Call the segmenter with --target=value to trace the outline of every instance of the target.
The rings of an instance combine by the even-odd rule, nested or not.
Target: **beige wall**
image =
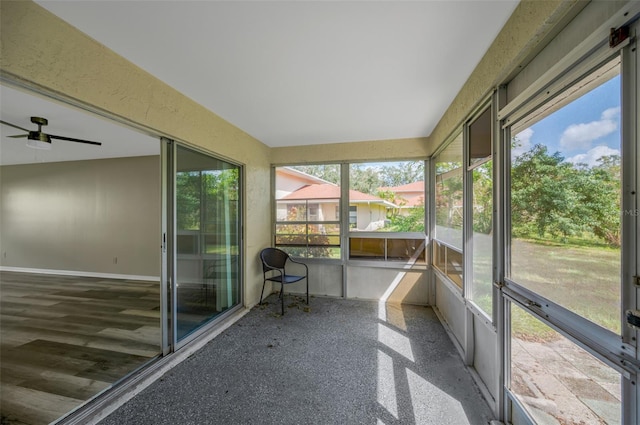
[[[270,201],[270,152],[268,147],[82,33],[34,3],[27,1],[1,1],[0,6],[1,63],[2,76],[5,82],[23,86],[109,116],[147,131],[152,135],[164,135],[199,147],[245,166],[245,233],[246,264],[245,268],[246,290],[246,303],[250,305],[258,302],[262,280],[258,259],[259,250],[270,244],[270,216],[264,212]]]
[[[160,276],[160,163],[158,155],[126,158],[4,166],[0,168],[0,194],[2,198],[0,216],[0,232],[2,236],[2,266],[36,269],[47,269],[144,276]]]
[[[428,138],[417,138],[375,141],[368,141],[317,145],[274,148],[271,151],[271,161],[275,164],[296,164],[349,161],[391,160],[412,159],[426,159],[427,155]]]

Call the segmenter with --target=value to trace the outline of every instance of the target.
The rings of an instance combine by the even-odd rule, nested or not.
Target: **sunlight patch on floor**
[[[378,327],[378,341],[393,350],[407,359],[413,362],[415,361],[411,345],[409,338],[390,328],[379,322]]]
[[[398,410],[393,361],[391,357],[378,349],[378,374],[377,397],[378,403],[397,419],[398,419]]]
[[[446,414],[447,418],[458,418],[459,421],[465,418],[465,422],[458,422],[458,425],[469,424],[464,410],[460,402],[420,376],[411,370],[406,368],[406,372],[413,411],[416,424],[425,423],[438,423],[439,419],[444,423],[446,422],[446,417],[438,418],[433,415],[441,414]]]

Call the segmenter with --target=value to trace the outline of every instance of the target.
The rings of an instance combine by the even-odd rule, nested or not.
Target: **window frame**
[[[432,203],[431,207],[432,211],[433,222],[431,228],[431,253],[430,262],[433,271],[445,280],[453,288],[462,296],[464,292],[464,285],[465,267],[464,260],[465,256],[464,237],[464,222],[465,218],[464,209],[465,202],[464,177],[466,167],[464,142],[465,138],[464,133],[464,129],[462,126],[457,128],[433,154],[430,161],[432,181],[431,188],[433,192]],[[462,225],[460,230],[461,236],[461,247],[458,249],[449,242],[439,238],[437,230],[437,207],[436,202],[437,192],[438,176],[445,174],[458,169],[462,178],[461,198],[462,202]],[[453,251],[461,256],[462,262],[462,269],[459,275],[459,282],[449,276],[447,269],[443,270],[438,267],[436,255],[438,255],[440,248]],[[438,156],[459,140],[460,138],[460,166],[456,168],[440,174],[437,173]]]
[[[491,310],[487,311],[478,305],[473,296],[475,270],[474,265],[474,251],[473,247],[474,239],[474,190],[473,171],[493,160],[492,187],[492,210],[491,217],[494,230],[497,224],[496,209],[496,189],[495,185],[496,177],[495,156],[496,138],[498,133],[496,112],[497,94],[494,92],[477,106],[466,121],[463,128],[463,161],[465,165],[463,180],[463,230],[464,250],[463,296],[473,310],[493,324],[494,330],[497,316],[497,301],[500,295],[492,287],[491,294]],[[477,157],[475,161],[472,157],[472,126],[487,115],[489,122],[489,154],[481,158]],[[496,240],[492,236],[491,249],[491,279],[492,283],[497,280],[496,271]]]
[[[392,268],[404,267],[410,264],[413,269],[426,270],[430,262],[430,249],[427,238],[429,218],[429,190],[428,179],[430,163],[428,159],[400,159],[375,161],[375,163],[390,162],[424,162],[424,179],[425,183],[423,196],[425,200],[425,207],[424,216],[425,228],[424,232],[354,232],[350,230],[351,220],[351,209],[349,203],[349,167],[353,164],[361,164],[367,162],[359,161],[350,161],[311,163],[301,164],[297,163],[271,164],[271,195],[272,205],[271,210],[272,220],[272,246],[277,247],[290,246],[277,243],[277,226],[282,224],[301,225],[328,224],[339,225],[341,242],[339,246],[341,254],[340,259],[327,257],[301,257],[295,254],[290,254],[295,258],[301,258],[306,261],[335,263],[340,262],[344,264],[349,263],[360,266],[366,266]],[[341,194],[338,207],[340,212],[338,220],[313,221],[309,220],[284,221],[278,219],[278,200],[276,196],[277,187],[276,182],[276,169],[284,167],[294,167],[299,165],[333,165],[340,166],[341,171],[340,190]],[[382,259],[376,258],[353,258],[348,254],[351,238],[384,239],[386,244],[393,240],[411,239],[425,241],[421,245],[423,252],[421,256],[424,260],[416,262],[412,260],[397,260],[386,258]],[[308,218],[308,210],[304,213]],[[311,198],[308,202],[314,202]]]
[[[428,253],[427,232],[428,226],[428,200],[427,196],[428,190],[427,180],[429,162],[424,159],[395,159],[393,160],[363,161],[350,161],[345,163],[345,171],[347,175],[348,189],[351,190],[350,171],[352,165],[374,163],[419,162],[423,162],[423,179],[424,183],[423,199],[425,200],[424,213],[424,218],[425,228],[423,232],[417,231],[412,232],[362,231],[353,231],[350,227],[351,222],[348,229],[346,245],[345,260],[355,265],[360,265],[397,267],[408,264],[415,268],[425,268],[429,262],[427,255]],[[408,261],[388,259],[388,254],[389,250],[389,241],[403,239],[424,240],[424,244],[421,245],[423,262],[419,262],[412,257]],[[352,239],[380,239],[384,246],[384,258],[373,257],[369,258],[352,256],[350,249]],[[347,198],[345,204],[350,215],[351,207],[347,189]]]
[[[511,194],[511,153],[510,142],[512,129],[552,98],[558,96],[619,54],[621,58],[621,86],[622,131],[621,135],[622,187],[633,187],[633,181],[638,182],[637,145],[637,135],[632,132],[638,127],[637,107],[640,103],[638,93],[638,85],[633,81],[639,81],[637,53],[626,42],[612,49],[604,42],[580,57],[567,58],[562,64],[566,72],[556,72],[554,79],[545,82],[546,86],[536,88],[540,91],[535,93],[532,88],[526,93],[527,99],[521,99],[524,95],[518,97],[498,113],[502,137],[501,159],[504,197],[504,211],[501,224],[504,241],[504,261],[502,268],[501,307],[503,311],[504,335],[508,338],[510,334],[510,316],[508,310],[509,303],[514,303],[570,340],[623,376],[623,394],[622,419],[625,423],[638,414],[632,409],[637,393],[635,381],[640,373],[640,365],[636,337],[639,332],[621,322],[621,336],[608,330],[528,289],[509,278],[511,265],[511,242],[509,237],[511,230],[510,198]],[[637,267],[638,261],[633,238],[637,239],[638,221],[636,217],[622,217],[622,276],[632,276],[633,267]],[[621,310],[623,314],[629,309],[637,308],[636,293],[638,289],[628,285],[622,277]],[[519,414],[523,414],[523,409],[510,393],[508,387],[504,386],[504,396],[508,402],[503,405],[507,418],[515,408]],[[509,361],[511,350],[509,344],[504,344],[503,352],[505,376],[509,376]],[[622,209],[628,208],[629,196],[622,196]]]

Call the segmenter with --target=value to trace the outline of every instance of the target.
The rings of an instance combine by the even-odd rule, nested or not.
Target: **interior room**
[[[1,290],[2,316],[2,422],[48,423],[62,416],[161,354],[159,258],[157,250],[160,221],[160,141],[78,110],[26,92],[3,87],[1,108],[2,124],[0,177],[2,252]],[[27,147],[27,137],[12,138],[25,132],[13,126],[35,131],[32,115],[50,121],[43,129],[51,134],[102,143],[97,145],[53,139],[49,150]],[[66,357],[74,362],[61,362]]]
[[[640,1],[484,0],[467,2],[217,2],[112,2],[0,1],[0,408],[3,424],[98,423],[197,353],[255,311],[263,311],[281,329],[292,316],[313,323],[315,297],[329,310],[332,302],[374,307],[372,334],[378,337],[366,394],[382,424],[404,416],[390,400],[380,377],[395,368],[384,336],[400,342],[399,360],[410,338],[429,340],[430,330],[403,329],[398,306],[417,306],[438,324],[497,424],[638,423],[640,419],[638,328],[640,324],[638,227],[640,61],[637,47]],[[309,279],[285,287],[286,302],[261,305],[264,275],[259,253],[266,247],[277,247],[308,266]],[[430,364],[422,359],[411,366],[410,382],[423,382]],[[312,300],[306,311],[297,307],[307,283]],[[276,298],[281,285],[267,282],[263,292]]]

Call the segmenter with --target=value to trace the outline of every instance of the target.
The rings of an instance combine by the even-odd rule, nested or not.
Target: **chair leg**
[[[281,302],[282,308],[282,315],[284,315],[284,283],[282,283],[281,290],[281,298],[282,304]]]
[[[308,276],[306,279],[306,304],[309,305],[309,287]]]
[[[262,305],[262,301],[264,289],[266,282],[266,280],[263,280],[263,287],[261,293],[260,301],[259,305]]]

